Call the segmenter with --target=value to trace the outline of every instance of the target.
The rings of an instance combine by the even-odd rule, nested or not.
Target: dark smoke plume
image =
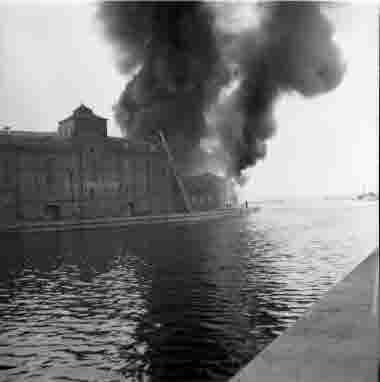
[[[340,83],[345,69],[340,58],[340,52],[332,40],[333,30],[317,3],[289,2],[263,4],[262,6],[266,12],[259,29],[245,31],[229,45],[231,60],[235,60],[239,69],[240,85],[230,101],[237,112],[241,114],[240,124],[233,119],[230,124],[227,114],[222,122],[221,133],[224,148],[229,151],[233,160],[232,174],[240,173],[241,170],[253,165],[266,154],[266,140],[275,133],[275,122],[273,118],[273,107],[278,96],[284,92],[296,91],[308,97],[334,89]],[[240,129],[233,135],[239,139],[231,139],[231,130]]]
[[[113,2],[101,4],[99,15],[104,22],[106,34],[118,48],[120,69],[124,73],[137,73],[127,85],[116,106],[116,115],[121,126],[127,136],[146,138],[159,129],[163,130],[178,162],[185,171],[191,172],[200,168],[207,168],[207,162],[238,179],[245,168],[252,166],[266,155],[266,142],[275,132],[273,109],[278,96],[286,92],[297,92],[308,97],[332,90],[341,82],[344,70],[339,51],[333,40],[333,29],[321,9],[322,5],[312,2],[292,2],[266,3],[252,5],[262,16],[259,23],[235,31],[219,21],[241,4],[186,2],[128,2],[118,3]],[[202,150],[202,142],[208,139],[216,143],[207,153]],[[227,95],[223,93],[228,87],[233,88]]]
[[[206,131],[203,113],[218,93],[219,84],[228,80],[220,57],[214,30],[214,16],[202,2],[111,2],[102,4],[98,13],[105,24],[107,36],[117,45],[119,53],[119,66],[123,73],[139,72],[126,87],[119,99],[116,109],[117,118],[124,132],[130,137],[147,138],[158,130],[163,130],[168,140],[174,156],[184,171],[192,171],[195,161],[199,162],[204,154],[200,148],[200,142]]]

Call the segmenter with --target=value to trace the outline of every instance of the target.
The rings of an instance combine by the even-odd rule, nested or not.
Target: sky
[[[335,28],[335,40],[340,47],[347,64],[347,72],[342,82],[335,90],[311,99],[305,99],[297,94],[284,94],[275,106],[275,116],[278,126],[278,133],[269,141],[267,158],[248,170],[249,180],[240,192],[240,196],[245,199],[352,194],[367,190],[378,190],[379,149],[378,110],[378,40],[377,9],[375,3],[356,4],[329,8],[328,15]],[[113,118],[112,107],[116,102],[128,78],[118,73],[113,49],[104,39],[100,24],[95,17],[96,5],[82,2],[13,2],[0,0],[0,126],[9,125],[15,130],[46,131],[56,131],[58,121],[67,117],[80,103],[84,103],[93,109],[95,113],[109,119],[109,135],[121,136],[119,129]]]

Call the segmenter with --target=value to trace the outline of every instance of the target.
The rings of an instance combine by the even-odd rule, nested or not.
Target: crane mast
[[[158,132],[162,146],[167,154],[169,163],[172,169],[178,186],[182,195],[186,211],[187,212],[191,212],[192,209],[190,200],[186,191],[185,186],[175,164],[175,162],[164,134],[161,130]]]

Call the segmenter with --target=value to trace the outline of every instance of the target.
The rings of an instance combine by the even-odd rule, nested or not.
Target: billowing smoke
[[[341,81],[344,71],[340,53],[333,40],[333,29],[318,3],[289,2],[246,4],[185,2],[111,3],[101,4],[99,15],[104,23],[106,34],[118,48],[120,69],[124,73],[134,73],[134,77],[126,86],[116,106],[116,116],[126,136],[148,139],[156,130],[163,130],[173,151],[175,158],[184,171],[190,172],[208,168],[219,170],[239,180],[243,170],[265,157],[267,149],[266,143],[276,130],[273,112],[276,99],[285,92],[297,92],[308,97],[334,89]]]
[[[187,173],[200,165],[206,155],[200,147],[201,140],[207,130],[205,125],[204,112],[218,93],[219,84],[227,81],[227,74],[220,56],[214,29],[214,16],[208,7],[198,2],[111,2],[102,4],[99,14],[106,26],[106,33],[118,48],[119,54],[119,65],[122,72],[129,73],[137,73],[131,82],[127,84],[116,106],[116,115],[121,126],[127,136],[137,138],[149,138],[160,129],[164,132],[177,162]]]
[[[239,174],[241,170],[253,165],[266,155],[266,142],[274,133],[276,128],[273,113],[274,103],[281,93],[296,91],[308,97],[334,89],[341,81],[344,71],[344,66],[341,61],[339,50],[332,40],[333,30],[317,3],[282,2],[261,5],[262,18],[259,27],[249,28],[243,31],[225,47],[230,60],[235,62],[238,69],[239,85],[233,93],[222,102],[220,106],[219,127],[224,147],[233,159],[231,170],[233,174]]]

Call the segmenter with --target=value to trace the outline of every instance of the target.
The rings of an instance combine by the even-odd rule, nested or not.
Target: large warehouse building
[[[88,107],[81,105],[71,116],[60,122],[57,133],[46,133],[11,131],[1,131],[0,136],[0,224],[11,224],[18,221],[49,220],[156,214],[179,212],[185,210],[178,182],[170,165],[167,154],[161,145],[144,142],[129,141],[126,138],[107,137],[107,120],[94,114]],[[214,208],[226,206],[220,195],[220,183],[217,190],[211,185],[208,191],[203,183],[201,189],[193,186],[189,187],[190,199],[198,201],[194,206],[194,210],[206,208],[199,201],[213,201],[210,205]],[[192,195],[193,187],[197,195]],[[199,200],[199,191],[202,195]]]
[[[60,122],[57,133],[18,132],[4,133],[0,134],[0,219],[4,221],[53,219],[86,218],[164,213],[175,211],[173,192],[173,177],[169,167],[165,152],[158,147],[147,143],[130,142],[126,139],[107,137],[107,120],[94,114],[91,109],[81,105],[70,117]]]

